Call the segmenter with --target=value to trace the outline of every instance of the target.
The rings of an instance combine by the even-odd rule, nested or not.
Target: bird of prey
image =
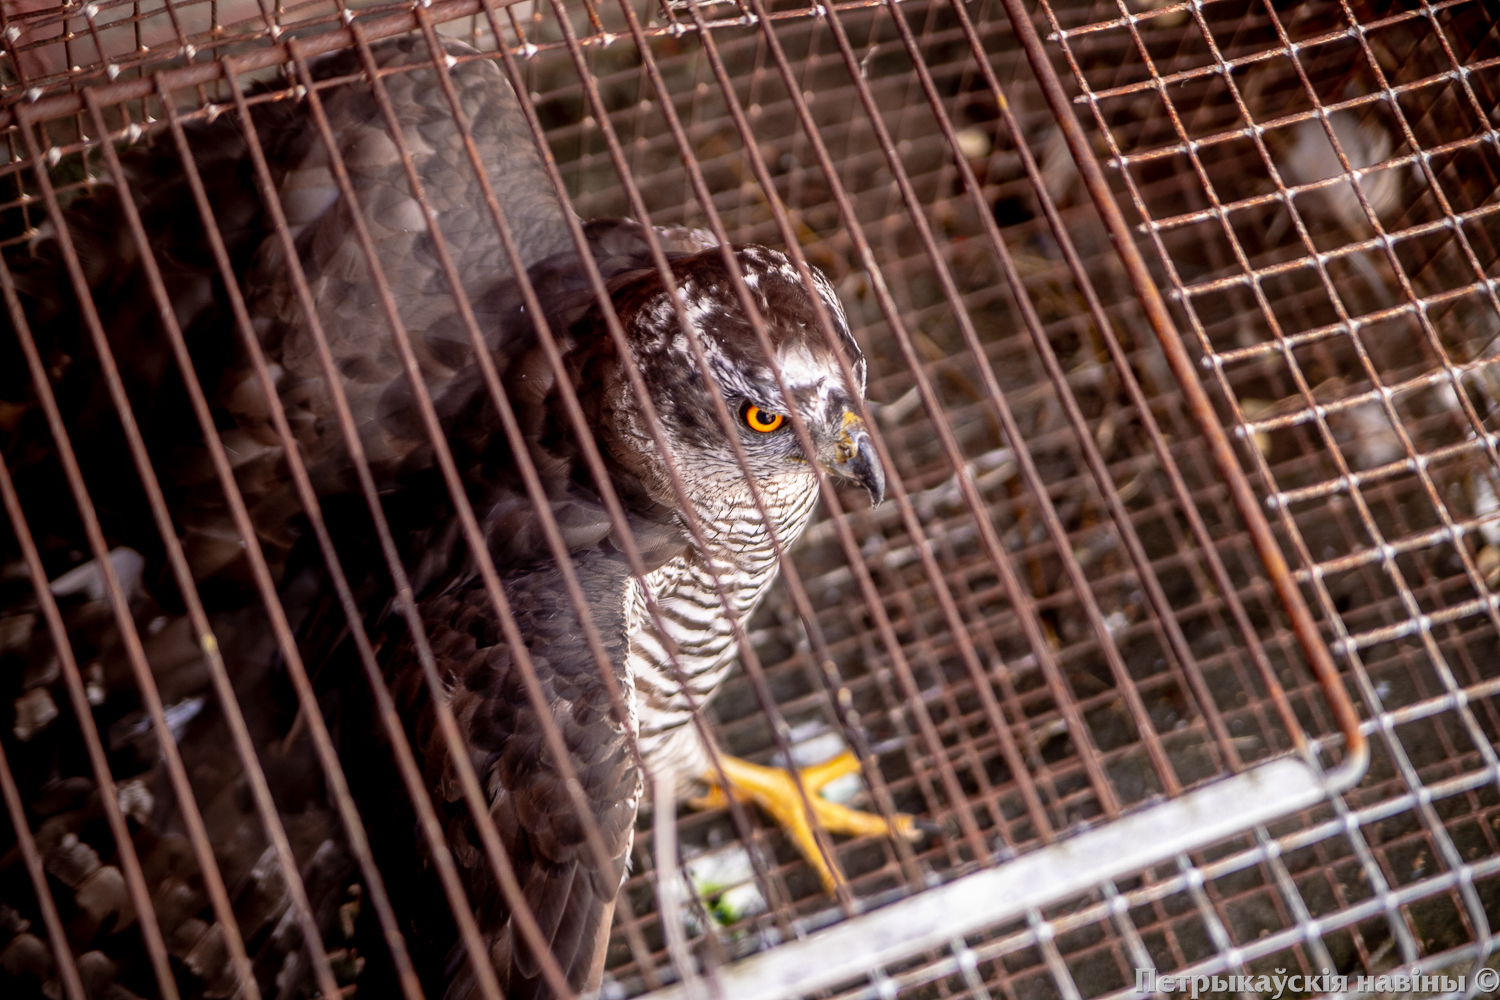
[[[583,229],[656,420],[637,394],[518,102],[497,65],[447,41],[446,80],[420,36],[371,46],[399,131],[391,132],[354,51],[312,63],[320,108],[337,149],[330,151],[307,98],[250,101],[250,116],[275,198],[262,197],[254,149],[235,113],[185,129],[235,281],[225,282],[173,143],[122,155],[130,194],[303,660],[317,676],[320,701],[429,996],[478,996],[480,963],[489,958],[507,998],[553,995],[486,858],[440,726],[439,705],[451,707],[518,886],[571,991],[596,989],[643,791],[640,764],[718,786],[718,773],[690,718],[720,684],[736,654],[725,602],[743,622],[777,577],[777,548],[795,541],[815,507],[819,470],[882,495],[884,475],[858,414],[866,367],[832,287],[818,274],[810,289],[783,253],[759,246],[721,247],[698,231],[660,230],[673,280],[713,378],[705,379],[638,223],[596,219]],[[262,995],[291,995],[311,980],[284,884],[256,815],[117,417],[67,268],[62,229],[76,252],[201,597],[327,941],[363,920],[356,873],[256,592],[252,561],[231,517],[129,227],[124,195],[106,180],[7,254],[6,263],[73,445],[191,779]],[[230,996],[245,989],[229,964],[122,650],[126,644],[104,598],[100,553],[91,551],[13,324],[0,338],[0,444],[89,687],[175,971],[187,994]],[[37,596],[26,582],[18,528],[1,536],[0,645],[15,716],[4,735],[81,967],[120,997],[153,989],[89,765],[80,752]],[[352,636],[358,624],[374,649],[490,954],[467,955],[442,917],[413,903],[434,894],[430,852],[403,797]],[[0,973],[39,986],[55,975],[14,849],[0,868]],[[497,612],[394,338],[391,312],[407,334],[456,472],[515,622],[510,634]],[[775,811],[831,884],[788,775],[724,756],[731,789]],[[272,417],[282,407],[360,613],[356,624],[340,610]],[[451,100],[456,100],[561,354],[561,370],[550,361],[490,215]],[[447,255],[519,428],[525,456],[511,448],[444,264]],[[914,836],[914,823],[848,811],[810,796],[829,830]],[[586,601],[575,607],[522,472],[528,457]],[[351,452],[361,449],[410,590],[393,578]],[[633,565],[590,463],[591,441],[641,560]],[[731,279],[726,248],[766,324],[768,358]],[[520,634],[547,711],[539,713],[509,635]],[[271,366],[276,398],[263,394],[248,353],[253,341]],[[772,360],[815,447],[800,444]],[[807,776],[808,792],[853,764],[845,759]],[[240,338],[232,291],[241,294],[252,336]],[[330,950],[350,978],[367,957]],[[422,640],[433,656],[441,687],[424,680]],[[566,763],[546,738],[543,714],[559,731]],[[569,416],[570,394],[584,415],[585,436]],[[436,214],[434,233],[407,169]],[[716,420],[715,394],[726,403],[733,427]],[[825,338],[815,296],[837,332]],[[409,629],[408,592],[422,635]],[[358,434],[345,439],[340,407]]]

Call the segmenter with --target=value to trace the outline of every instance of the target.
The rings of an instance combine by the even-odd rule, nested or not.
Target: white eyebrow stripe
[[[806,344],[799,343],[785,347],[777,353],[776,364],[790,388],[815,388],[828,382],[833,371],[827,359],[811,351]]]

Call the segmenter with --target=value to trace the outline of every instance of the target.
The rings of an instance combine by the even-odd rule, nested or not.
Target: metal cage
[[[891,489],[879,508],[831,492],[758,614],[741,625],[742,666],[702,712],[724,751],[762,763],[815,763],[852,748],[863,767],[840,797],[880,812],[910,812],[939,830],[922,841],[824,839],[848,880],[834,896],[776,827],[750,807],[642,814],[608,951],[603,997],[1126,997],[1167,991],[1161,977],[1206,977],[1200,993],[1356,994],[1403,982],[1420,992],[1475,995],[1491,967],[1500,862],[1496,690],[1500,675],[1500,441],[1494,430],[1500,340],[1495,193],[1500,184],[1500,15],[1484,0],[1382,4],[1225,0],[1024,3],[1020,0],[734,0],[237,4],[234,0],[5,4],[0,123],[10,154],[0,178],[9,254],[64,226],[63,206],[117,180],[126,147],[153,143],[191,154],[184,126],[272,102],[316,102],[307,61],[395,36],[456,37],[502,62],[579,218],[623,216],[786,249],[831,279],[869,363],[870,413]],[[276,926],[301,928],[302,991],[395,994],[364,959],[388,945],[349,916],[381,906],[314,689],[304,674],[279,693],[299,721],[263,738],[248,694],[210,642],[188,673],[170,675],[126,644],[116,669],[59,644],[47,670],[15,666],[0,772],[11,824],[0,863],[0,970],[31,969],[49,995],[234,995],[244,980],[198,977],[210,944],[223,950],[248,879],[283,881]],[[88,589],[72,566],[94,565],[100,619],[127,603],[101,532],[65,559],[30,541],[2,579],[28,605],[25,641],[52,643],[64,630],[58,606]],[[262,829],[265,868],[218,873],[200,813],[212,807],[193,755],[215,740]],[[316,760],[328,803],[317,828],[276,806],[274,748],[298,740]],[[122,721],[157,733],[150,765],[179,798],[171,819],[152,818],[136,775],[112,779]],[[188,903],[167,904],[133,846],[167,825],[199,864]],[[137,920],[85,921],[79,884],[112,871]],[[332,911],[313,912],[325,844],[349,854]],[[104,674],[141,688],[137,716],[108,719]],[[82,741],[61,770],[32,763],[49,739]],[[128,939],[149,955],[126,982],[109,951]],[[296,640],[283,622],[258,655],[295,660]],[[0,482],[17,535],[29,539],[8,474]],[[98,856],[81,875],[61,859],[82,842]],[[7,268],[0,270],[14,327],[24,323]],[[0,655],[20,656],[16,627],[0,631]],[[31,358],[30,390],[45,396],[46,366]],[[93,807],[88,836],[62,820]],[[0,431],[21,419],[0,401]]]

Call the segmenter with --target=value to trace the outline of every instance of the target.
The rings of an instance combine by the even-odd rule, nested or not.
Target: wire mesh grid
[[[1116,189],[1141,224],[1138,230],[1243,450],[1311,603],[1318,609],[1374,737],[1371,772],[1343,803],[1351,831],[1317,843],[1315,869],[1337,854],[1358,860],[1329,885],[1295,882],[1308,910],[1288,920],[1308,946],[1309,966],[1370,971],[1476,967],[1489,951],[1491,785],[1494,779],[1492,686],[1495,655],[1493,520],[1493,322],[1493,104],[1486,75],[1495,58],[1493,12],[1482,5],[1207,5],[1046,11],[1063,60],[1075,76]],[[1347,921],[1349,876],[1386,898],[1386,926]],[[1325,937],[1330,918],[1353,933]]]
[[[1044,5],[1032,22],[999,4],[674,5],[497,7],[461,1],[424,7],[200,4],[7,7],[12,260],[121,169],[98,138],[190,149],[214,118],[335,93],[342,80],[314,82],[316,58],[413,32],[502,48],[579,216],[718,229],[732,242],[796,248],[831,280],[869,363],[870,423],[884,450],[891,500],[871,510],[850,493],[812,525],[744,636],[747,661],[704,710],[721,749],[752,761],[812,763],[852,746],[864,767],[848,802],[921,816],[939,831],[914,844],[880,836],[826,842],[848,882],[835,896],[777,827],[752,808],[641,816],[605,962],[605,994],[627,996],[676,982],[733,995],[1102,996],[1135,992],[1138,968],[1171,975],[1472,970],[1489,957],[1496,850],[1493,752],[1495,444],[1486,422],[1496,313],[1485,273],[1494,134],[1484,113],[1494,17],[1478,2],[1371,13],[1332,4]],[[291,631],[230,652],[214,692],[197,653],[147,641],[144,669],[163,689],[152,714],[115,648],[17,664],[6,801],[35,831],[6,856],[6,972],[50,992],[221,995],[236,988],[227,925],[238,925],[262,991],[413,992],[388,931],[403,918],[463,923],[456,914],[371,916],[383,906],[329,773],[345,733],[326,734],[319,768],[307,708],[329,695],[287,676]],[[1248,484],[1222,463],[1200,407],[1158,345],[1140,275],[1112,246],[1047,85],[1059,70],[1079,87],[1092,141],[1198,358],[1279,538],[1360,702],[1375,754],[1369,777],[1344,796],[1316,794],[1295,819],[1231,827],[1109,877],[1062,851],[1078,831],[1181,832],[1113,823],[1177,801],[1293,751],[1332,770],[1350,758],[1317,658],[1240,509]],[[897,915],[914,937],[971,873],[1017,872],[1028,857],[1079,871],[953,933],[946,948],[881,947],[861,913]],[[91,558],[83,539],[39,533],[43,588],[107,620],[104,598],[60,575]],[[757,995],[735,969],[800,968],[793,941],[811,955],[870,946],[857,975],[806,976]],[[155,906],[161,937],[97,902],[103,872]],[[180,744],[181,774],[131,742],[149,715]],[[232,687],[245,707],[241,758],[259,756],[269,783],[224,756]],[[50,642],[20,562],[14,580],[31,649]],[[98,716],[93,760],[76,751],[78,718]],[[72,980],[41,942],[65,941],[81,958]],[[230,850],[217,822],[261,828]],[[207,611],[213,630],[266,611]],[[273,759],[269,747],[301,747],[304,772]],[[204,855],[182,798],[202,801]],[[67,866],[79,843],[98,854],[82,873]],[[278,781],[310,781],[316,790],[289,801]],[[169,637],[181,618],[134,615]]]

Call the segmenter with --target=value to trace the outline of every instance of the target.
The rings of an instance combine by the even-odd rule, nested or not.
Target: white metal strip
[[[785,1000],[854,979],[923,951],[945,948],[950,941],[1088,890],[1097,885],[1204,846],[1320,802],[1335,789],[1301,759],[1282,759],[1212,784],[1025,855],[998,868],[978,872],[721,969],[691,990],[680,983],[646,995],[645,1000],[700,1000],[705,996],[750,1000]]]

